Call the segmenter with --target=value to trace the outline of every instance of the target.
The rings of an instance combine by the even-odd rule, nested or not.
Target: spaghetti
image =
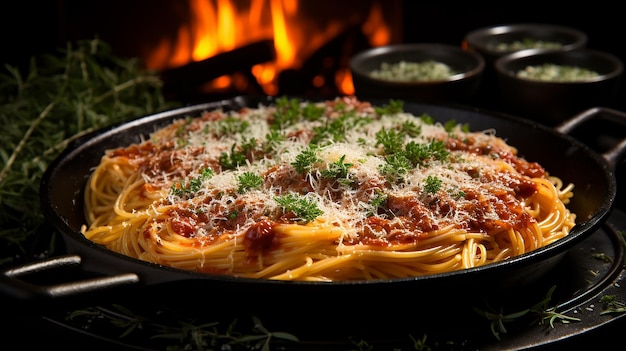
[[[155,132],[144,142],[107,151],[89,178],[85,193],[86,225],[81,229],[86,238],[118,253],[178,269],[241,277],[283,280],[332,281],[385,279],[417,276],[454,271],[501,261],[540,248],[568,235],[577,217],[566,208],[574,187],[547,173],[542,166],[518,156],[516,149],[490,131],[472,132],[456,122],[441,123],[426,115],[417,116],[404,112],[402,102],[390,100],[389,105],[378,107],[350,96],[316,103],[283,96],[269,106],[261,105],[234,111],[215,110],[177,120]]]

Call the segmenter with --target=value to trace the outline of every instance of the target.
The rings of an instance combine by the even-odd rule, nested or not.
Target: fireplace
[[[189,101],[205,99],[209,96],[218,98],[241,94],[292,95],[317,95],[328,96],[353,94],[353,89],[348,64],[350,57],[357,52],[370,47],[402,42],[403,14],[403,2],[379,0],[350,0],[346,1],[326,0],[204,0],[150,1],[140,0],[129,2],[118,1],[96,2],[66,1],[62,11],[64,18],[62,30],[68,38],[78,38],[97,33],[121,55],[141,58],[148,67],[162,73],[169,98]],[[98,17],[88,16],[96,12]]]

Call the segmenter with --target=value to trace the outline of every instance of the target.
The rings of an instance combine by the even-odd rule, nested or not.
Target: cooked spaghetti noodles
[[[145,142],[107,151],[91,175],[85,193],[85,211],[88,224],[81,229],[86,238],[124,255],[178,269],[241,277],[286,280],[331,281],[389,279],[455,271],[508,259],[545,246],[567,235],[575,222],[575,215],[566,208],[574,188],[551,175],[538,163],[525,160],[492,130],[471,132],[456,122],[441,123],[426,115],[416,116],[404,111],[398,100],[380,108],[350,96],[322,102],[309,102],[283,97],[270,106],[261,105],[234,111],[215,110],[179,119],[152,134]]]

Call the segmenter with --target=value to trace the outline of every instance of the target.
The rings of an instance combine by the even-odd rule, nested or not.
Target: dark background
[[[65,45],[67,41],[92,38],[96,34],[112,44],[114,51],[125,56],[140,52],[143,37],[152,32],[168,33],[174,29],[172,19],[182,15],[181,1],[159,0],[139,0],[129,1],[113,0],[103,1],[57,0],[53,1],[7,1],[0,4],[0,35],[2,44],[0,59],[2,63],[21,64],[35,54],[52,51]],[[402,10],[400,14],[394,14],[393,23],[401,24],[404,42],[438,42],[459,45],[467,32],[485,26],[528,22],[560,24],[573,27],[583,31],[589,36],[588,47],[595,49],[609,51],[623,59],[626,59],[626,18],[613,2],[596,1],[579,4],[572,3],[555,7],[539,2],[503,2],[481,7],[480,2],[466,2],[391,0]],[[333,2],[321,0],[321,5],[328,6]],[[333,13],[333,8],[328,8],[329,13]]]

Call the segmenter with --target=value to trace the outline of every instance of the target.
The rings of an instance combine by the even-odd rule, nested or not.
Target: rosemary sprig
[[[68,44],[56,52],[31,58],[29,67],[23,71],[7,64],[0,73],[0,122],[4,127],[0,152],[0,248],[0,265],[12,264],[16,261],[53,253],[54,247],[52,240],[54,233],[44,232],[44,219],[39,206],[39,185],[41,177],[47,166],[69,143],[82,135],[102,127],[174,107],[175,103],[166,101],[161,91],[162,83],[158,75],[143,68],[139,60],[115,57],[107,43],[96,38]]]
[[[600,299],[600,301],[603,305],[603,309],[600,314],[602,315],[614,313],[626,313],[626,303],[617,300],[615,295],[603,295]]]
[[[172,351],[191,350],[195,351],[210,350],[238,350],[245,351],[250,350],[269,351],[276,344],[295,345],[300,342],[297,336],[290,333],[279,331],[270,331],[257,316],[251,315],[252,324],[250,331],[235,318],[228,324],[223,321],[199,322],[194,318],[171,316],[163,321],[157,321],[150,316],[145,316],[121,305],[114,304],[109,307],[91,307],[70,312],[66,315],[66,320],[71,323],[83,325],[88,324],[107,330],[111,329],[112,337],[132,341],[133,337],[144,338],[155,341],[160,349]]]
[[[489,311],[474,307],[474,311],[485,318],[490,322],[491,331],[497,340],[500,340],[500,333],[508,333],[505,324],[518,321],[527,314],[535,317],[533,323],[537,323],[541,325],[547,322],[554,329],[554,322],[558,320],[563,324],[567,324],[571,322],[580,322],[579,318],[568,316],[562,313],[556,311],[556,306],[549,306],[552,296],[557,286],[552,286],[542,300],[529,308],[514,312],[505,314],[502,310],[498,311]]]

